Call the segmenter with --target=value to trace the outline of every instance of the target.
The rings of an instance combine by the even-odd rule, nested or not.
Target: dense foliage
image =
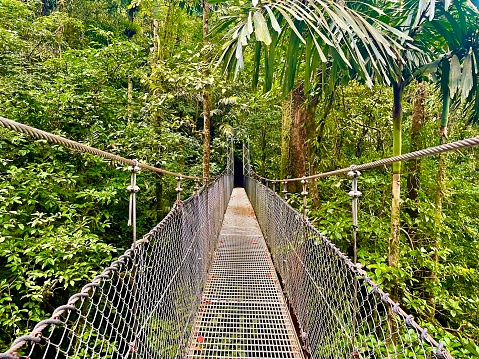
[[[347,54],[333,67],[322,66],[312,53],[314,35],[296,21],[288,33],[289,20],[265,9],[266,18],[253,11],[255,30],[248,29],[249,7],[263,6],[256,1],[211,1],[209,44],[203,41],[200,1],[166,1],[90,0],[58,2],[54,0],[0,0],[0,115],[103,149],[174,171],[202,176],[203,91],[206,86],[212,95],[211,172],[216,175],[223,170],[228,136],[249,142],[255,170],[261,175],[279,179],[283,172],[284,143],[294,139],[308,143],[307,173],[318,172],[392,156],[393,132],[391,109],[394,105],[393,90],[379,79],[380,65],[369,79],[367,67],[341,74]],[[89,155],[83,155],[0,128],[0,352],[69,297],[131,244],[131,231],[127,225],[129,175],[125,168]],[[443,339],[455,358],[479,357],[479,276],[478,272],[479,242],[477,167],[479,153],[474,148],[446,155],[444,185],[438,186],[438,159],[434,157],[403,166],[400,261],[397,267],[388,265],[391,208],[390,167],[363,172],[358,182],[363,195],[360,200],[359,258],[375,281],[389,290],[399,282],[399,300],[437,337]],[[449,142],[479,134],[472,122],[478,85],[476,61],[472,68],[475,72],[461,83],[460,76],[477,54],[476,32],[464,32],[470,51],[447,55],[421,75],[407,73],[410,85],[404,88],[402,133],[404,152],[438,144],[445,89],[455,88],[448,119]],[[350,183],[347,177],[332,177],[310,184],[309,218],[346,253],[351,253]],[[139,233],[145,233],[170,210],[175,198],[175,179],[144,172],[139,175]],[[309,137],[285,133],[285,119],[314,103]],[[421,42],[428,33],[436,49],[456,39],[442,39],[433,29],[447,28],[447,18],[441,17],[424,26]],[[224,51],[232,56],[224,69],[234,81],[227,81],[220,67],[206,66],[203,58],[210,56],[213,66]],[[418,92],[427,81],[418,133],[413,131]],[[226,30],[237,24],[247,30],[233,40]],[[290,201],[299,208],[303,204],[299,194],[292,194]],[[244,45],[255,37],[263,45],[250,49]],[[189,196],[195,183],[185,182],[183,196]],[[447,72],[450,83],[444,84],[446,62],[456,69]],[[296,36],[303,30],[306,38],[303,48]],[[410,175],[418,180],[411,195]],[[251,82],[269,92],[252,91]],[[454,6],[450,15],[462,24]],[[444,195],[438,212],[437,193]],[[275,38],[280,23],[285,33]],[[335,57],[337,53],[331,48],[324,54]],[[377,84],[366,87],[364,77]],[[262,55],[270,61],[261,66]],[[241,57],[242,71],[235,67]],[[437,5],[443,17],[446,10]],[[464,83],[468,91],[458,89]]]

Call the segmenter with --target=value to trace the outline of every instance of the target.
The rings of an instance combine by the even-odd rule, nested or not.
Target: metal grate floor
[[[226,212],[217,249],[204,291],[187,353],[187,358],[303,358],[301,350],[277,276],[266,245],[252,208],[243,188],[235,188]]]

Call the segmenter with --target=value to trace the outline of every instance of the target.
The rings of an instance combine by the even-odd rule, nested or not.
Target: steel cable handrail
[[[479,146],[479,136],[474,137],[449,143],[416,151],[400,155],[358,165],[353,165],[349,167],[326,172],[303,177],[277,180],[264,177],[254,173],[254,176],[259,179],[265,181],[278,183],[291,182],[321,178],[323,178],[347,173],[352,170],[364,170],[391,164],[397,162],[401,162],[451,151],[472,147]]]
[[[149,170],[157,173],[199,181],[202,178],[183,174],[170,171],[143,163],[104,151],[54,134],[34,128],[0,116],[0,126],[8,129],[26,134],[31,137],[38,139],[42,139],[52,143],[58,144],[81,152],[93,154],[125,165],[132,166],[136,165],[141,168]]]

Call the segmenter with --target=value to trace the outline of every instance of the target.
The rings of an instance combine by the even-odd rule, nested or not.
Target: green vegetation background
[[[124,0],[72,1],[0,0],[0,115],[115,153],[178,172],[201,176],[202,140],[202,90],[205,84],[212,85],[212,174],[218,174],[224,166],[227,135],[250,141],[254,165],[259,174],[279,179],[282,105],[280,85],[265,94],[251,91],[250,79],[254,70],[249,64],[234,82],[228,82],[217,72],[203,78],[202,51],[216,52],[213,48],[203,49],[201,15],[195,7],[175,6],[174,2],[143,2],[139,8]],[[25,334],[37,322],[43,319],[131,244],[131,233],[127,225],[129,175],[125,169],[88,155],[81,155],[43,141],[35,141],[11,131],[0,128],[0,352],[7,348],[15,336]],[[394,280],[400,277],[402,304],[426,326],[431,321],[430,333],[442,339],[456,358],[479,357],[479,319],[477,309],[479,305],[479,193],[477,170],[479,151],[465,150],[447,155],[447,175],[442,228],[434,227],[434,199],[436,188],[437,157],[421,161],[421,184],[416,201],[403,201],[403,233],[399,270],[387,266],[388,238],[390,234],[390,169],[382,168],[364,172],[358,181],[362,195],[360,202],[359,257],[374,280],[387,289]],[[322,171],[391,156],[392,136],[391,112],[393,95],[389,88],[380,86],[369,88],[354,82],[340,88],[325,122],[323,137],[317,142],[318,169]],[[341,176],[319,181],[317,200],[310,216],[314,224],[347,253],[351,246],[349,180]],[[139,234],[145,233],[167,213],[175,198],[174,179],[143,172],[139,177]],[[429,86],[420,147],[436,145],[441,102],[434,88]],[[449,141],[477,135],[478,129],[466,123],[460,106],[452,111]],[[404,153],[410,148],[410,116],[416,89],[414,83],[405,94]],[[440,232],[439,264],[432,259],[431,249],[420,245]],[[435,315],[429,316],[431,304],[420,296],[428,286],[433,286]],[[440,281],[418,281],[419,273],[426,268],[435,270]],[[154,48],[152,19],[158,19],[158,49]],[[194,183],[185,183],[184,196],[192,192]],[[299,207],[302,199],[294,194],[290,200]],[[418,217],[409,216],[408,208],[416,210]],[[129,77],[133,87],[130,99],[128,89]],[[321,118],[323,109],[320,105],[316,118]],[[245,52],[245,59],[252,59],[253,53]],[[133,10],[136,21],[129,21]],[[406,165],[403,188],[408,169]]]

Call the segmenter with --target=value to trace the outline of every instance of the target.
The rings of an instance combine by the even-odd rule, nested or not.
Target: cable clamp
[[[357,190],[355,191],[350,191],[348,194],[349,196],[353,198],[357,198],[361,196],[362,194],[363,193]]]
[[[347,175],[350,177],[355,178],[355,177],[359,177],[361,174],[361,172],[357,170],[356,169],[357,166],[355,165],[351,165],[350,168],[350,170]]]
[[[133,185],[129,185],[128,187],[127,185],[127,191],[130,193],[136,193],[140,191],[140,187],[136,186],[138,185],[131,186]]]
[[[436,355],[441,358],[446,358],[446,356],[444,350],[444,343],[442,342],[440,342],[438,348],[437,346]]]
[[[392,309],[394,313],[399,314],[399,310],[400,304],[401,303],[397,302],[393,305]]]
[[[412,315],[408,315],[405,319],[406,324],[411,327],[413,326],[413,317]]]

